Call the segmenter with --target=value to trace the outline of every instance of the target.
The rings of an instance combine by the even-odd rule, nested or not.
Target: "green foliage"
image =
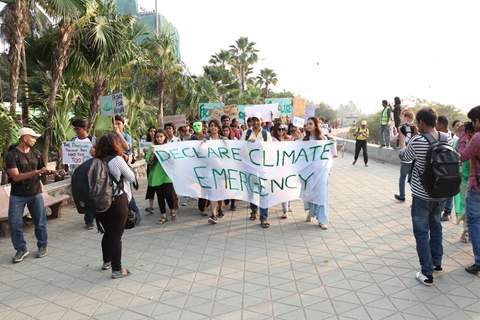
[[[329,105],[326,103],[322,102],[318,104],[315,109],[315,116],[320,117],[322,117],[331,121],[335,120],[337,117],[337,111],[335,110]]]

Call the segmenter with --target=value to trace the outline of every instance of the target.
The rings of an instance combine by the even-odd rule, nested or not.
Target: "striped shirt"
[[[132,196],[131,186],[130,188],[131,183],[135,182],[135,175],[132,169],[128,165],[122,157],[118,156],[109,161],[108,166],[110,172],[114,178],[118,181],[123,178],[123,185],[124,185],[123,189],[127,195],[129,201],[131,200]],[[120,191],[115,194],[116,197],[122,194],[124,192]],[[116,185],[113,181],[114,186],[114,190],[116,190]]]
[[[421,181],[421,176],[425,170],[426,158],[430,145],[425,137],[421,135],[416,135],[410,139],[409,143],[406,148],[402,149],[399,155],[401,160],[405,162],[410,161],[414,161],[414,165],[412,171],[411,189],[413,197],[429,201],[433,200],[437,200],[430,197],[425,190]],[[453,146],[453,140],[449,134],[447,138],[449,144]]]

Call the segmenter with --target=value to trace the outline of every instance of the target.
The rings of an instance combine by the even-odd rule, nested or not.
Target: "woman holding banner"
[[[171,219],[174,220],[176,217],[176,211],[178,208],[178,199],[171,180],[166,173],[155,155],[154,147],[153,145],[146,155],[146,158],[151,166],[150,173],[148,177],[148,186],[152,188],[156,193],[161,214],[160,223],[163,224],[167,222],[165,200],[170,208]],[[154,145],[161,145],[167,143],[167,136],[163,130],[157,130],[155,134]]]
[[[223,139],[230,140],[238,140],[234,133],[233,128],[227,125],[224,125],[222,128],[221,134],[223,138]],[[230,209],[231,211],[235,211],[236,210],[235,199],[227,199],[223,201],[225,205],[229,205],[230,203]]]
[[[275,125],[272,129],[272,140],[275,141],[280,142],[285,141],[289,141],[291,140],[289,136],[287,134],[288,126],[286,125]],[[291,206],[291,202],[287,201],[282,203],[282,208],[283,214],[281,215],[281,219],[287,219],[287,212],[292,212]]]
[[[319,225],[320,229],[324,230],[328,230],[328,205],[320,205],[306,201],[305,205],[305,209],[309,211],[306,220],[308,222],[310,222],[312,217],[315,217]],[[316,117],[312,117],[307,120],[306,127],[306,134],[303,140],[305,141],[314,140],[324,140],[325,138],[322,131],[321,126],[320,120]]]
[[[217,222],[217,217],[221,219],[224,215],[222,210],[223,200],[219,200],[221,201],[211,201],[211,206],[210,204],[211,211],[211,215],[208,221],[211,224],[216,224]],[[218,120],[210,120],[209,125],[208,125],[210,133],[207,139],[210,140],[225,140],[225,138],[220,135],[221,129],[221,128],[220,124]]]

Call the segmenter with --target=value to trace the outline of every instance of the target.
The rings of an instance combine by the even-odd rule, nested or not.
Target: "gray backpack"
[[[83,214],[88,212],[93,213],[101,213],[107,211],[110,207],[114,199],[114,195],[119,193],[123,188],[123,179],[117,181],[113,175],[109,172],[108,163],[113,157],[106,159],[91,158],[79,166],[74,172],[71,179],[72,196],[78,212]],[[116,189],[113,188],[115,182]]]

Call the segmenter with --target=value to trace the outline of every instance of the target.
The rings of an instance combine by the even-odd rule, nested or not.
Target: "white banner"
[[[91,158],[90,150],[93,144],[87,139],[85,139],[89,141],[82,142],[78,142],[70,141],[62,142],[62,154],[63,164],[72,165],[78,165]]]
[[[300,199],[322,205],[327,204],[327,185],[329,172],[332,164],[332,153],[335,149],[334,141],[308,141],[274,142],[269,143],[225,140],[213,140],[211,141],[189,141],[172,143],[156,146],[155,152],[158,159],[168,175],[172,180],[177,194],[188,197],[209,199],[213,201],[227,199],[237,199],[256,204],[263,208],[267,208],[286,201]]]

